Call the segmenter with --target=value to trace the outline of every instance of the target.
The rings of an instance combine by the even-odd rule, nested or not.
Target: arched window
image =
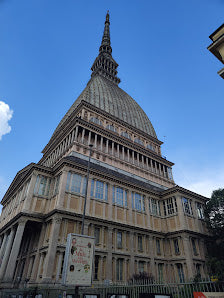
[[[114,132],[117,132],[117,129],[112,125],[107,125],[106,128]]]
[[[134,141],[134,142],[139,144],[143,146],[144,146],[143,141],[138,138],[137,137]]]
[[[131,137],[128,133],[123,131],[122,133],[121,131],[121,135],[129,139],[131,139]]]
[[[94,123],[102,126],[102,122],[97,118],[95,117],[91,117],[90,122],[93,122]]]

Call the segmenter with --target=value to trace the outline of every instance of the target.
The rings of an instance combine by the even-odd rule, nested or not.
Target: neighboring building
[[[208,50],[214,55],[224,64],[224,24],[222,24],[216,31],[212,33],[209,37],[212,41],[212,43],[213,44],[209,45]],[[222,68],[219,72],[218,70],[218,74],[224,79],[224,68]]]
[[[1,247],[0,252],[0,278],[2,287],[11,284],[24,284],[24,280],[30,285],[48,283],[60,283],[61,278],[67,233],[80,233],[81,226],[89,151],[89,143],[94,145],[91,159],[85,225],[85,233],[95,237],[95,256],[93,282],[101,282],[105,280],[126,281],[135,273],[146,271],[160,281],[178,281],[182,282],[194,277],[197,273],[206,276],[205,259],[205,245],[204,240],[206,233],[203,211],[203,207],[206,198],[174,184],[172,173],[172,163],[161,155],[162,142],[158,140],[154,129],[147,116],[134,99],[118,87],[120,80],[117,76],[117,64],[111,55],[112,49],[110,44],[109,17],[107,13],[103,37],[98,56],[92,66],[92,75],[86,87],[60,122],[48,143],[43,150],[43,157],[37,164],[32,163],[17,173],[1,202],[3,206],[0,222]]]

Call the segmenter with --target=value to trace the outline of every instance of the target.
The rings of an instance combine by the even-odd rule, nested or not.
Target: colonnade
[[[8,229],[5,233],[1,235],[1,239],[0,258],[0,281],[3,282],[11,282],[13,279],[16,266],[16,262],[19,252],[23,235],[26,223],[26,220],[21,220],[15,225]]]
[[[168,172],[168,166],[147,156],[132,149],[124,145],[109,139],[108,138],[90,130],[77,125],[75,128],[57,148],[53,152],[47,159],[44,163],[48,166],[53,165],[59,157],[63,155],[70,145],[74,142],[85,145],[93,144],[93,149],[100,153],[104,155],[108,155],[126,162],[156,174],[169,180],[173,180],[172,176]]]

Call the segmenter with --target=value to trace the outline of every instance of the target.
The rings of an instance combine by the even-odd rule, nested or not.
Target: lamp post
[[[83,211],[82,220],[81,235],[84,235],[84,224],[85,218],[86,206],[87,196],[88,186],[89,176],[90,162],[91,156],[93,145],[91,144],[89,144],[89,153],[88,166],[87,171],[86,186],[85,192],[84,207]]]

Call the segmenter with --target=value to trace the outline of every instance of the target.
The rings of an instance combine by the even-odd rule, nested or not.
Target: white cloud
[[[7,104],[2,101],[0,101],[0,141],[2,137],[2,136],[10,132],[11,131],[11,127],[8,123],[8,121],[12,118],[13,112],[10,108],[8,104]]]
[[[224,167],[219,167],[219,169],[213,169],[213,168],[202,171],[202,169],[194,169],[196,168],[189,169],[188,167],[187,171],[179,171],[174,175],[174,179],[176,183],[180,186],[207,197],[211,197],[212,192],[217,189],[220,188],[224,188]]]

